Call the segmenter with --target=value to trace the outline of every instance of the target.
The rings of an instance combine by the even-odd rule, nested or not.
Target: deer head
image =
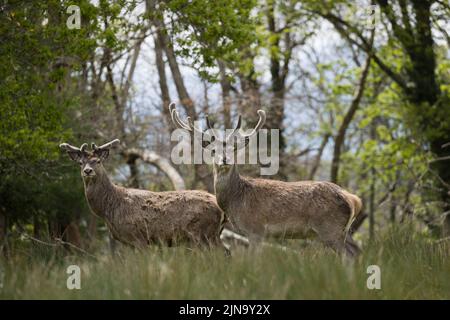
[[[96,143],[91,143],[91,151],[86,150],[87,144],[85,143],[79,148],[73,146],[69,144],[65,143],[60,144],[61,149],[67,152],[67,153],[71,159],[79,164],[81,168],[81,174],[84,179],[91,179],[101,175],[105,172],[101,163],[108,158],[110,149],[119,144],[120,142],[118,138],[99,147],[94,144]]]
[[[220,170],[228,170],[230,166],[235,164],[233,160],[235,151],[245,147],[249,142],[251,137],[257,133],[261,129],[264,124],[267,116],[263,110],[258,110],[259,119],[257,124],[253,130],[248,134],[244,134],[241,132],[242,118],[240,114],[237,123],[235,127],[229,135],[221,138],[214,129],[207,115],[206,116],[206,122],[207,128],[204,130],[197,128],[189,117],[187,117],[186,121],[181,120],[177,111],[174,103],[169,104],[169,109],[172,120],[176,127],[192,132],[198,132],[197,136],[202,137],[202,147],[205,148],[211,143],[216,143],[216,146],[221,146],[220,151],[221,150],[220,154],[214,154],[214,165]]]

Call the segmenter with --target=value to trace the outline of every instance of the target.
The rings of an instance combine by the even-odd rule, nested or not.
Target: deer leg
[[[226,228],[224,228],[221,233],[220,238],[225,245],[226,246],[230,247],[234,246],[239,245],[247,247],[250,245],[250,241],[248,238],[234,232]]]
[[[317,234],[320,241],[326,246],[332,249],[336,252],[340,254],[346,252],[345,239],[341,226],[335,224],[329,223],[324,223],[322,222],[312,228]]]
[[[354,240],[352,239],[351,235],[347,235],[345,242],[345,247],[347,254],[353,257],[357,256],[358,255],[361,253],[361,250]]]
[[[218,248],[223,251],[225,256],[230,258],[231,254],[230,246],[226,244],[226,242],[219,236],[216,237],[214,237],[214,239],[208,242],[210,248]]]
[[[224,242],[220,241],[219,242],[219,247],[223,250],[226,257],[231,257],[231,252],[230,248],[226,246]]]
[[[332,249],[336,252],[340,254],[341,254],[344,252],[346,252],[346,247],[345,247],[343,239],[329,239],[325,240],[322,240],[322,241],[326,246],[331,248]]]

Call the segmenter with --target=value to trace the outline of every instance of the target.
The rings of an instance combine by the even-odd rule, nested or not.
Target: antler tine
[[[87,143],[86,143],[82,144],[82,146],[80,147],[80,151],[83,152],[85,152],[85,150],[87,147],[88,146]]]
[[[264,125],[266,120],[266,114],[264,110],[259,109],[257,112],[259,116],[259,120],[254,130],[255,131],[257,131],[261,129]]]
[[[208,115],[206,115],[206,118],[207,130],[210,130],[214,138],[219,141],[224,142],[222,139],[220,139],[213,125],[210,120]]]
[[[109,149],[113,147],[114,147],[120,143],[120,140],[119,139],[115,139],[111,141],[102,145],[99,147],[96,148],[98,149]]]
[[[204,130],[201,129],[195,126],[194,123],[190,117],[187,117],[187,121],[189,125],[189,131],[194,132],[196,132],[203,136],[208,136],[210,140],[212,137],[216,138],[216,136],[212,130],[212,136],[207,132],[208,130],[208,128]],[[209,121],[207,115],[206,118],[206,122],[208,122]],[[208,124],[207,125],[208,127]]]
[[[236,128],[233,133],[226,139],[229,139],[234,135],[238,134],[241,138],[248,138],[252,136],[256,133],[262,128],[265,123],[266,119],[266,115],[264,110],[259,109],[257,112],[259,116],[259,119],[257,124],[253,130],[248,134],[242,134],[239,129],[240,127],[240,119],[238,120],[238,124],[236,127]]]
[[[238,120],[236,125],[232,132],[226,139],[227,140],[228,140],[233,136],[235,135],[237,131],[241,128],[242,121],[242,117],[240,114],[238,117]]]
[[[190,126],[186,123],[181,120],[177,111],[174,103],[172,103],[169,105],[169,109],[171,116],[172,121],[178,128],[187,130],[191,130]]]
[[[195,126],[192,120],[189,116],[186,119],[186,121],[181,120],[177,111],[174,103],[169,104],[169,112],[170,110],[172,120],[176,127],[192,132],[197,132],[201,134],[202,135],[206,135],[211,136],[207,133],[206,132],[207,130],[204,131],[200,129]],[[207,115],[206,117],[207,123],[209,122]],[[214,133],[213,134],[215,137]]]
[[[240,129],[241,127],[242,120],[242,116],[240,115],[239,114],[238,119],[235,129],[234,129],[235,131]]]
[[[60,148],[64,150],[69,152],[70,151],[74,152],[75,151],[80,151],[80,148],[73,146],[67,143],[63,143],[59,145]]]
[[[175,108],[175,103],[173,102],[172,101],[169,105],[169,111],[171,115],[172,113],[172,112],[176,107]]]

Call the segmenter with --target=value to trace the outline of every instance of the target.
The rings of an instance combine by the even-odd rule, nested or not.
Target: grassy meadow
[[[301,246],[295,242],[287,244],[294,250],[283,251],[273,247],[264,247],[234,250],[232,257],[226,257],[221,250],[191,250],[180,248],[151,248],[145,251],[137,251],[122,247],[114,257],[107,251],[98,250],[94,258],[83,255],[62,255],[36,244],[21,251],[7,260],[1,260],[2,277],[0,289],[0,299],[450,299],[450,245],[448,241],[437,242],[407,230],[392,230],[377,238],[371,245],[366,245],[363,253],[358,259],[351,261],[343,259],[316,243]],[[66,268],[74,264],[81,267],[81,290],[68,290],[66,286],[67,277]],[[368,265],[378,265],[381,270],[381,290],[369,290],[366,285]]]

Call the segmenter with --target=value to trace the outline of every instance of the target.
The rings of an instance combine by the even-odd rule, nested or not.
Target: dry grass
[[[311,245],[301,249],[294,243],[289,246],[299,249],[299,253],[282,251],[275,248],[262,248],[236,250],[232,257],[225,257],[220,250],[201,251],[178,248],[161,249],[153,248],[143,252],[122,248],[117,256],[113,258],[109,253],[98,251],[96,260],[83,256],[61,256],[42,248],[31,248],[0,263],[3,270],[3,286],[0,290],[0,299],[450,299],[450,250],[449,241],[437,243],[406,230],[398,230],[387,233],[365,249],[364,254],[354,261],[344,260],[319,245]],[[73,264],[79,265],[81,269],[81,290],[67,290],[66,285],[66,267]],[[368,275],[366,271],[369,265],[378,265],[381,269],[381,290],[368,290],[366,284]]]

